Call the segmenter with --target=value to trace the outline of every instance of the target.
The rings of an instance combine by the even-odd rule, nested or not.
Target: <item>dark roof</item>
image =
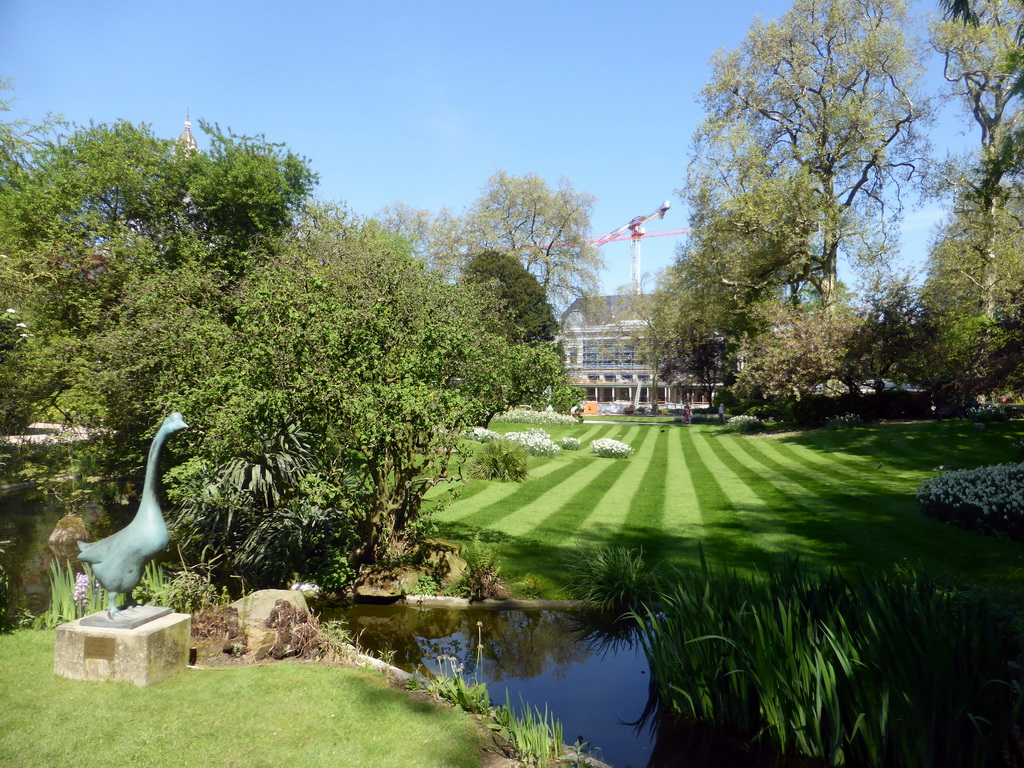
[[[579,312],[582,316],[583,326],[593,326],[606,325],[636,319],[636,314],[632,306],[630,295],[610,295],[606,296],[585,297],[576,299],[563,313],[562,322],[565,323],[572,313]]]

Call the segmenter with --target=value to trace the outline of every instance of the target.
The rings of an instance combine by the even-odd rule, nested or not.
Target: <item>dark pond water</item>
[[[521,699],[543,710],[545,704],[563,724],[565,742],[572,743],[578,738],[589,743],[597,757],[618,768],[648,766],[654,741],[649,729],[639,729],[627,724],[639,719],[648,701],[648,666],[640,647],[590,625],[576,614],[557,611],[506,611],[358,605],[341,614],[362,647],[391,659],[392,664],[407,671],[439,671],[438,656],[454,656],[464,667],[465,678],[486,682],[494,704],[505,702],[506,690],[512,703],[517,706]],[[482,662],[477,670],[477,639],[482,643]]]
[[[69,511],[66,503],[55,496],[45,496],[35,491],[0,492],[0,542],[10,542],[1,546],[0,561],[11,580],[14,594],[19,596],[21,605],[37,613],[49,607],[49,568],[52,557],[47,540],[55,525]],[[105,536],[126,524],[135,512],[135,507],[124,500],[113,486],[91,488],[90,500],[79,507],[79,512],[94,539]]]

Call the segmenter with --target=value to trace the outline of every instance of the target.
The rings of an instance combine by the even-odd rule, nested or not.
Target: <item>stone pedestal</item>
[[[189,614],[171,613],[132,629],[82,625],[83,618],[57,627],[54,673],[75,680],[127,680],[142,688],[166,679],[186,667],[189,659],[191,618]]]

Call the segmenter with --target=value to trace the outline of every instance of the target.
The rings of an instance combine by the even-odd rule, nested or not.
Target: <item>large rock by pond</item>
[[[293,604],[297,608],[308,611],[308,607],[303,593],[297,590],[280,590],[268,589],[254,592],[230,604],[229,607],[237,609],[241,624],[249,624],[266,621],[278,600],[284,600]]]
[[[365,568],[360,574],[355,590],[356,600],[396,600],[407,594],[415,592],[420,579],[431,575],[431,569],[420,566],[378,567]]]
[[[440,579],[442,583],[448,583],[460,580],[468,565],[461,555],[462,548],[461,544],[440,538],[425,539],[420,551],[420,558],[422,562],[433,570],[435,576]]]
[[[79,552],[78,541],[86,542],[90,540],[90,535],[84,522],[77,513],[72,512],[60,519],[48,538],[48,546],[56,557],[63,562],[77,558]]]
[[[376,601],[396,600],[408,594],[414,594],[420,591],[418,587],[421,579],[428,578],[447,585],[459,580],[466,571],[467,565],[461,554],[461,545],[444,539],[435,538],[425,540],[417,554],[418,564],[388,567],[374,566],[362,569],[355,590],[356,600]]]

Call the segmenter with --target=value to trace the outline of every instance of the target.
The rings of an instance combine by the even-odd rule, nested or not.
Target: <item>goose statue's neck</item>
[[[162,425],[154,438],[149,450],[146,472],[143,490],[143,500],[155,498],[156,490],[156,479],[158,471],[159,455],[163,445],[166,441],[169,431],[166,427],[166,425]]]

